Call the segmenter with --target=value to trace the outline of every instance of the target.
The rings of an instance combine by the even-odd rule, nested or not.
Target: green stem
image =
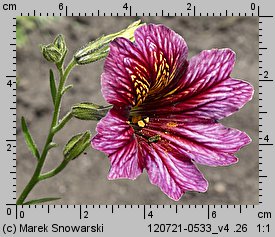
[[[58,124],[60,109],[62,97],[62,91],[64,88],[65,83],[68,76],[70,72],[76,64],[76,62],[72,59],[65,70],[66,71],[64,71],[62,66],[58,68],[60,76],[60,80],[58,90],[56,96],[53,116],[47,139],[45,144],[41,155],[36,166],[36,168],[29,182],[24,189],[18,199],[16,203],[18,205],[22,205],[30,192],[39,181],[39,178],[46,159],[48,152],[48,148],[50,143],[51,143],[56,132],[60,130],[65,124],[65,122],[68,122],[71,117],[69,116],[65,116],[62,121],[62,125]]]
[[[71,111],[70,111],[62,118],[57,126],[53,127],[53,131],[55,134],[65,126],[65,125],[73,116]]]
[[[46,173],[40,175],[39,177],[39,181],[41,181],[49,178],[54,176],[59,173],[66,167],[69,162],[70,161],[64,160],[63,160],[61,164],[59,166],[52,170]]]

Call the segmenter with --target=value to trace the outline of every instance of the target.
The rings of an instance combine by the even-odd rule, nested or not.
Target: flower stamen
[[[144,117],[144,121],[147,123],[149,123],[149,117],[146,117],[145,119]]]
[[[145,127],[146,124],[145,123],[143,120],[139,120],[137,124],[138,124],[138,126],[142,128]]]
[[[129,124],[137,126],[135,125],[137,124],[139,128],[144,128],[146,125],[147,124],[149,123],[149,117],[144,118],[143,119],[141,115],[139,115],[131,117],[130,121],[131,121],[130,123],[128,120]]]

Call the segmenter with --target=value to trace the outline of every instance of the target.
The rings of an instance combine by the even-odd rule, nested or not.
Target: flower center
[[[138,116],[134,116],[130,117],[130,123],[133,127],[135,129],[137,128],[139,130],[144,127],[149,123],[149,117],[144,117],[143,119],[141,115],[136,115]]]
[[[153,143],[155,143],[161,140],[161,136],[157,134],[158,135],[153,134],[152,132],[146,131],[142,128],[144,128],[149,124],[150,118],[148,117],[143,116],[139,115],[131,115],[130,113],[129,119],[127,122],[134,130],[135,134],[139,135],[141,137],[146,140],[148,144]],[[171,126],[175,126],[175,123],[171,123]]]

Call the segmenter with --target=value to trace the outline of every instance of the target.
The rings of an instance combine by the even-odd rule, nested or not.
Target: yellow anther
[[[147,117],[143,120],[147,123],[149,123],[149,117]]]
[[[142,128],[145,127],[145,124],[143,120],[139,120],[138,122],[138,126]]]

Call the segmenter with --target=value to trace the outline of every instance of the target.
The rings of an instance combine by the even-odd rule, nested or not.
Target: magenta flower
[[[232,128],[226,128],[217,121],[237,111],[252,98],[253,88],[249,83],[231,78],[230,74],[233,68],[236,54],[230,49],[218,49],[206,50],[188,60],[187,59],[188,50],[184,39],[173,31],[162,25],[149,24],[138,28],[135,32],[135,44],[124,38],[118,38],[111,43],[110,52],[105,62],[104,72],[102,76],[102,91],[105,98],[113,107],[103,119],[97,124],[97,134],[92,141],[93,147],[108,154],[111,164],[108,179],[124,178],[135,179],[146,169],[151,183],[159,186],[162,191],[172,199],[177,200],[187,191],[206,192],[208,184],[203,175],[196,167],[195,163],[212,166],[224,166],[236,163],[238,159],[233,154],[252,140],[245,133]]]

